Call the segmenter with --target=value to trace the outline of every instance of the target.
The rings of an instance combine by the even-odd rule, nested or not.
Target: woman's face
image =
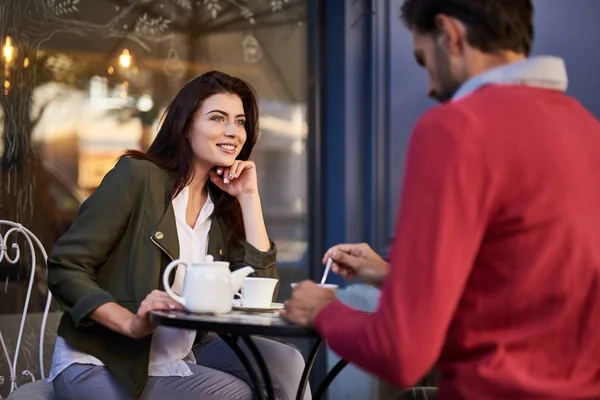
[[[189,141],[194,154],[196,163],[209,170],[216,166],[228,167],[232,165],[240,152],[246,140],[245,119],[246,119],[242,102],[238,95],[229,93],[220,93],[207,98],[196,112],[188,134]]]

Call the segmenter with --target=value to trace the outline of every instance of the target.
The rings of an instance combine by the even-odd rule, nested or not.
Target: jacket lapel
[[[171,196],[171,192],[176,180],[176,176],[174,173],[170,173],[166,183],[164,195],[164,202],[167,206],[165,212],[150,237],[152,242],[158,247],[172,260],[178,259],[180,255],[176,221]]]
[[[152,242],[160,248],[171,260],[175,260],[179,258],[179,244],[175,216],[173,206],[171,201],[169,201],[167,208],[164,214],[151,236]]]
[[[179,244],[175,216],[172,202],[170,198],[170,193],[166,192],[165,201],[168,205],[164,214],[152,233],[151,238],[152,242],[158,247],[172,260],[178,259],[180,255],[179,250]],[[220,261],[225,259],[225,237],[226,231],[222,220],[213,214],[213,219],[208,237],[208,243],[207,254],[212,255],[215,261]]]
[[[225,236],[225,232],[221,223],[223,221],[213,214],[213,218],[210,229],[208,237],[208,245],[207,254],[211,255],[215,261],[221,261],[225,259],[224,248]]]

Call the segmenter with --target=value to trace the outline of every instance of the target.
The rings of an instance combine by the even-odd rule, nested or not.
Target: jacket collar
[[[537,56],[531,58],[488,70],[472,78],[463,84],[455,94],[452,100],[458,100],[467,96],[483,86],[490,84],[503,84],[522,85],[550,89],[565,92],[568,86],[568,78],[565,65],[564,60],[560,58],[551,56]]]
[[[180,255],[179,243],[175,215],[172,201],[170,195],[171,189],[175,183],[175,177],[173,174],[170,184],[165,192],[165,198],[166,210],[151,236],[151,240],[172,260],[178,259]],[[213,219],[208,237],[208,245],[207,254],[212,255],[215,261],[223,260],[224,256],[223,248],[225,243],[225,232],[220,220],[213,214]]]

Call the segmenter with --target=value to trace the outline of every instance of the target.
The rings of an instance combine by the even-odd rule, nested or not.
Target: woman
[[[59,398],[78,399],[163,399],[173,395],[178,399],[251,399],[255,390],[235,354],[218,338],[198,332],[155,326],[148,319],[150,310],[182,309],[159,287],[161,272],[171,259],[198,260],[209,254],[216,260],[229,260],[232,270],[248,264],[256,270],[255,276],[276,278],[275,247],[267,235],[258,194],[255,164],[248,160],[258,135],[258,108],[254,92],[244,81],[219,72],[208,72],[188,83],[170,104],[156,138],[147,153],[128,151],[106,176],[99,187],[81,207],[79,214],[69,230],[57,242],[48,260],[50,290],[65,311],[60,323],[50,379]],[[255,338],[271,372],[278,398],[287,399],[295,395],[304,365],[301,355],[290,347],[270,340]],[[174,288],[181,287],[184,270],[175,273]]]

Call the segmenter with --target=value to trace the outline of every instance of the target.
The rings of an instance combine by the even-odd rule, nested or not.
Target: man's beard
[[[438,86],[434,98],[437,102],[444,103],[450,101],[463,83],[455,75],[452,71],[449,56],[438,46],[436,46],[435,56],[436,60],[435,60],[437,69],[436,73],[438,80]]]
[[[461,84],[455,85],[454,82],[452,86],[448,85],[449,82],[444,82],[444,85],[440,85],[440,90],[436,92],[436,94],[433,99],[441,103],[445,103],[451,101],[454,95],[458,90]]]

